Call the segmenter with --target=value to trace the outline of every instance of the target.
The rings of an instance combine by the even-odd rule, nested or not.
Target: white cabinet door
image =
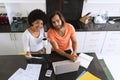
[[[22,33],[1,33],[0,36],[1,37],[0,42],[0,55],[15,55],[22,51],[23,51],[23,47],[22,38]]]
[[[118,53],[119,55],[120,51],[120,31],[110,31],[108,32],[107,33],[107,34],[104,44],[102,52],[104,54],[115,54],[116,53],[117,54]]]
[[[86,52],[94,52],[98,54],[101,53],[101,52],[105,38],[106,34],[106,32],[86,32],[86,35],[84,45],[83,51]]]
[[[86,32],[76,32],[77,45],[77,50],[78,54],[79,52],[83,52],[83,48],[85,39]]]
[[[13,35],[12,37],[13,33],[0,33],[0,39],[1,37],[0,42],[0,55],[10,55],[12,52],[12,54],[16,53],[16,47],[14,45],[14,39]]]
[[[17,54],[20,52],[24,51],[23,43],[22,38],[22,34],[24,33],[14,33],[14,35],[13,35],[15,39],[14,38],[16,48],[17,50]]]

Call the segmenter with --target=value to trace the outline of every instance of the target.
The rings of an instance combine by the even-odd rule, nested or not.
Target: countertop
[[[120,22],[116,22],[113,24],[109,23],[109,22],[102,24],[96,24],[92,22],[90,23],[89,23],[85,25],[83,30],[88,31],[120,31]]]
[[[109,23],[109,21],[105,22],[107,23],[101,24],[95,24],[93,20],[91,20],[87,23],[89,24],[84,24],[81,22],[77,20],[76,21],[72,21],[68,22],[71,23],[74,27],[76,31],[76,32],[89,31],[120,31],[120,18],[116,17],[119,19],[117,21],[116,19],[114,24]],[[16,25],[12,23],[11,25],[6,25],[8,26],[4,25],[0,25],[0,32],[24,32],[29,26],[26,21],[26,23],[19,22],[17,26]],[[109,18],[109,20],[115,19],[117,18]],[[47,31],[47,27],[45,25],[45,31]]]

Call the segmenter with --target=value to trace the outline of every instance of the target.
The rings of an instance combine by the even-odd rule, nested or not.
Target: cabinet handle
[[[12,38],[12,34],[10,34],[10,39],[13,40]]]
[[[16,37],[14,33],[14,40],[16,40]]]

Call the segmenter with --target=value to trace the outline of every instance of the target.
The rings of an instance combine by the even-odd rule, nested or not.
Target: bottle
[[[108,11],[106,11],[104,15],[104,18],[106,22],[107,22],[109,18],[108,15]]]

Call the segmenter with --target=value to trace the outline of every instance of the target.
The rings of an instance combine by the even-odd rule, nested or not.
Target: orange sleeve
[[[54,40],[53,34],[54,34],[52,30],[50,28],[47,33],[49,41],[51,42],[55,41]]]
[[[75,36],[75,30],[73,26],[71,24],[70,27],[71,25],[70,29],[71,33],[71,37]]]

